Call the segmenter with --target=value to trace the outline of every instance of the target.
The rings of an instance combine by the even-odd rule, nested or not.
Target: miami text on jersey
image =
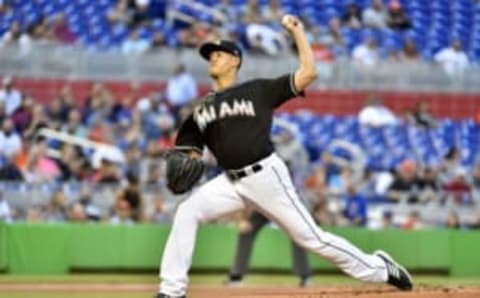
[[[240,100],[234,99],[232,103],[229,103],[225,101],[221,102],[219,106],[216,106],[212,104],[209,105],[204,103],[197,106],[194,111],[194,119],[197,124],[199,129],[203,131],[208,124],[218,119],[222,119],[227,117],[238,116],[246,116],[253,117],[256,115],[254,106],[252,101],[243,99]]]

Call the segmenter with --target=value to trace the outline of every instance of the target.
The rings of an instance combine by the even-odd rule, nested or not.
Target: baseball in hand
[[[295,26],[297,22],[296,23],[296,18],[294,16],[290,14],[287,14],[282,17],[282,25],[286,27],[288,27],[288,25],[292,25]]]
[[[290,31],[299,25],[300,22],[299,21],[296,17],[290,14],[287,14],[283,16],[281,21],[283,26]]]

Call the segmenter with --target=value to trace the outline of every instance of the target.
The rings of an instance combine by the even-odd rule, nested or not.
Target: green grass
[[[81,284],[86,283],[138,283],[155,284],[159,281],[155,273],[150,274],[84,274],[32,276],[33,275],[16,275],[0,274],[0,283],[77,283]],[[436,285],[451,285],[455,284],[462,285],[480,285],[480,277],[454,277],[434,275],[414,275],[414,278],[417,283],[422,283]],[[246,276],[245,284],[258,285],[269,285],[280,284],[293,285],[297,283],[297,279],[293,275],[285,274],[251,274]],[[328,274],[330,275],[316,274],[313,280],[315,285],[331,285],[354,284],[360,284],[360,283],[344,275]],[[217,274],[197,274],[191,275],[191,283],[195,284],[220,285],[225,278],[225,275]]]
[[[0,283],[93,283],[118,283],[122,284],[129,283],[136,283],[157,285],[158,281],[156,274],[80,274],[60,276],[44,276],[12,275],[0,274]],[[91,293],[87,292],[77,293],[47,293],[43,292],[39,293],[24,292],[16,293],[0,293],[0,298],[82,298],[86,297],[93,298],[150,298],[152,294],[146,293]],[[295,286],[298,282],[297,278],[290,274],[280,275],[251,274],[246,277],[244,284],[254,286],[263,286],[288,285]],[[445,286],[454,285],[473,285],[480,286],[480,277],[475,277],[465,278],[442,276],[421,275],[414,276],[416,284],[441,285]],[[343,275],[315,275],[313,281],[315,286],[348,285],[359,285],[360,283]],[[212,274],[194,274],[191,277],[191,285],[221,285],[226,275]]]

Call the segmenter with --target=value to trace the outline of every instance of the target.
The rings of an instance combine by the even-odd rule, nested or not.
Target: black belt
[[[263,169],[262,165],[257,163],[250,166],[245,167],[241,169],[235,170],[226,170],[225,172],[228,178],[232,181],[240,180],[241,179],[248,176],[258,172],[262,170]]]

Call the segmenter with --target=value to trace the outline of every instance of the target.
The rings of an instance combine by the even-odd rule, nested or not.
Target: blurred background
[[[182,197],[174,197],[165,187],[164,153],[173,146],[177,129],[198,98],[211,89],[205,63],[197,54],[198,45],[219,38],[235,39],[243,48],[245,57],[240,74],[241,80],[263,77],[274,77],[295,70],[297,63],[293,42],[279,24],[284,13],[295,14],[302,19],[314,51],[319,78],[304,99],[296,99],[281,107],[275,117],[272,137],[277,150],[290,166],[294,180],[318,224],[324,227],[357,227],[370,230],[423,230],[480,229],[480,2],[473,0],[203,0],[0,0],[0,220],[12,226],[75,223],[133,226],[153,223],[168,226]],[[207,151],[203,157],[208,165],[203,181],[215,177],[221,170]],[[224,227],[234,227],[248,216],[242,213],[215,222]],[[14,263],[18,271],[29,269]],[[439,267],[450,265],[440,260]]]

